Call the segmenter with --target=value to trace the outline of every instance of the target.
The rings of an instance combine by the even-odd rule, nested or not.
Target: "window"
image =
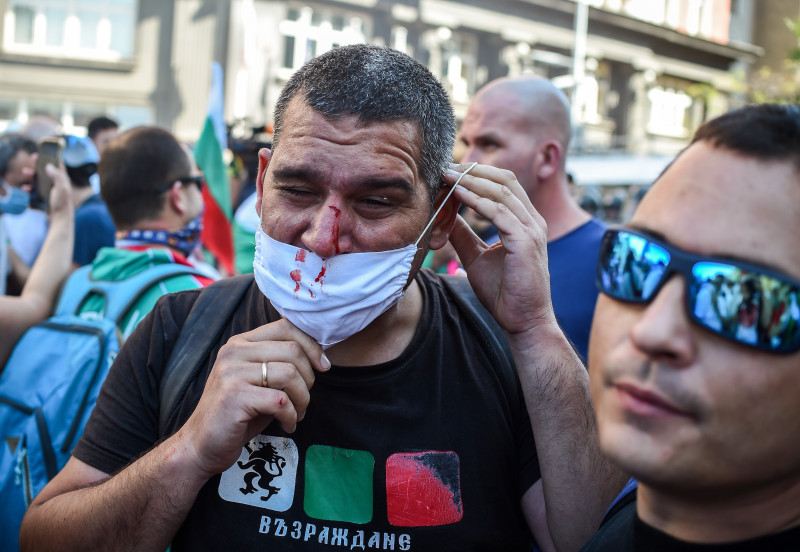
[[[392,28],[391,44],[393,48],[411,55],[408,43],[408,31],[405,27],[397,26]]]
[[[0,97],[0,132],[6,131],[9,125],[14,119],[17,116],[19,104],[19,100],[10,98]]]
[[[13,6],[11,9],[13,19],[10,25],[19,44],[31,44],[33,41],[33,32],[35,11],[31,8],[27,6]]]
[[[430,53],[429,68],[441,81],[450,94],[454,102],[463,104],[468,103],[475,85],[475,75],[477,64],[477,45],[474,37],[466,34],[455,32],[446,27],[440,27],[426,32],[423,37],[423,42]]]
[[[288,7],[286,18],[280,23],[279,29],[283,37],[283,60],[281,76],[287,78],[294,70],[298,69],[307,61],[338,46],[365,42],[364,21],[359,17],[306,7],[300,8]]]
[[[106,106],[101,104],[73,102],[70,106],[73,126],[83,128],[87,127],[89,122],[94,118],[100,115],[108,115],[108,110]]]
[[[137,0],[9,0],[4,17],[4,33],[3,50],[10,52],[48,56],[116,61],[133,57],[135,31],[137,19]]]
[[[627,0],[624,5],[624,9],[627,14],[635,18],[657,24],[663,24],[665,19],[665,0]]]
[[[64,31],[67,18],[67,10],[63,7],[47,7],[44,12],[46,24],[45,41],[48,46],[62,46],[64,43]]]
[[[714,21],[715,17],[714,8],[715,6],[713,0],[688,0],[687,6],[686,23],[686,32],[693,36],[697,35],[707,37],[711,37],[714,32]]]
[[[581,122],[589,124],[598,124],[603,121],[599,111],[600,91],[600,86],[597,79],[590,73],[585,75],[577,90],[575,101],[577,101],[580,110],[581,118]]]
[[[692,105],[692,99],[685,92],[655,87],[647,92],[651,107],[649,121],[647,127],[648,132],[660,135],[683,138],[687,136],[686,120],[688,108]]]
[[[689,0],[687,9],[686,28],[687,33],[691,35],[696,35],[699,33],[701,25],[701,15],[703,4],[703,0]]]
[[[29,99],[27,103],[27,114],[29,117],[40,116],[44,116],[59,120],[60,120],[63,108],[63,103],[55,100]]]
[[[677,29],[681,27],[682,7],[682,0],[669,0],[666,11],[666,24],[672,28]]]

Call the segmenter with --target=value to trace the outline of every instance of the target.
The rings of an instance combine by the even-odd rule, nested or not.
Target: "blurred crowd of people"
[[[89,123],[87,137],[61,134],[55,121],[39,116],[15,132],[0,134],[0,268],[4,326],[2,363],[7,358],[14,343],[24,330],[52,313],[60,288],[75,269],[87,265],[93,265],[92,279],[122,279],[160,263],[179,263],[198,268],[206,275],[198,279],[177,276],[159,284],[159,290],[172,291],[209,283],[220,276],[211,264],[205,262],[200,241],[203,207],[202,190],[203,180],[188,146],[180,143],[167,131],[154,127],[139,127],[126,132],[116,141],[120,126],[110,118],[101,115]],[[43,173],[37,170],[40,140],[60,139],[62,147],[57,161],[52,160]],[[151,293],[147,300],[131,307],[122,335],[127,336],[160,295]],[[47,174],[55,183],[48,198],[41,197],[44,187],[36,184]],[[102,300],[94,298],[83,305],[83,312],[102,311]]]

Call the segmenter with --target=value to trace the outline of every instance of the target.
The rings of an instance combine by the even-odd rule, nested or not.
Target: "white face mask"
[[[297,327],[312,337],[325,349],[359,332],[401,299],[420,241],[455,188],[455,184],[415,243],[402,248],[387,251],[340,254],[325,260],[310,251],[273,240],[259,227],[256,232],[256,251],[253,265],[255,278],[260,290],[270,301],[275,309]],[[475,167],[475,162],[458,179]]]

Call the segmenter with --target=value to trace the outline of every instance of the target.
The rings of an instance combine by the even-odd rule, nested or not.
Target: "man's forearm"
[[[116,475],[98,484],[49,497],[38,497],[28,510],[21,529],[20,540],[22,550],[165,550],[191,507],[206,479],[193,475],[179,441],[173,437],[160,445]]]
[[[557,326],[539,327],[534,334],[509,336],[536,442],[550,534],[559,551],[577,550],[596,530],[607,508],[625,484],[627,477],[609,463],[599,450],[596,422],[591,400],[588,374],[572,346]]]

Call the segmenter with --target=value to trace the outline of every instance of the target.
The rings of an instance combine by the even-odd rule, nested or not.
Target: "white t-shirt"
[[[39,253],[47,234],[49,223],[46,213],[37,209],[27,208],[24,212],[17,214],[4,214],[2,218],[10,245],[20,258],[27,266],[31,267]]]

